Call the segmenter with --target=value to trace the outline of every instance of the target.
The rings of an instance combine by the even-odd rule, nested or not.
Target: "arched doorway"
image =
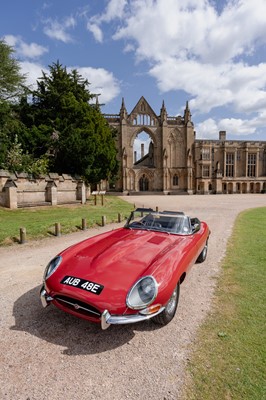
[[[149,189],[149,180],[145,174],[143,174],[139,180],[139,190],[142,191],[148,191]]]

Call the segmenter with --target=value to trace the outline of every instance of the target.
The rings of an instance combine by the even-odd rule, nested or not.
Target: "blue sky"
[[[143,95],[158,116],[163,99],[169,116],[182,115],[187,100],[189,102],[197,138],[218,139],[219,130],[227,130],[227,139],[248,140],[266,140],[266,0],[86,0],[8,0],[2,4],[0,16],[0,37],[15,49],[15,57],[20,60],[22,73],[27,74],[28,83],[34,84],[41,75],[41,70],[48,72],[48,66],[57,61],[70,69],[76,68],[91,83],[90,92],[100,93],[99,102],[106,104],[101,108],[104,113],[119,113],[123,96],[129,113]]]

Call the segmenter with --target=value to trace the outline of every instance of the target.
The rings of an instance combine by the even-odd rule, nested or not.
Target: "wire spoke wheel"
[[[164,311],[163,311],[152,319],[155,323],[162,325],[166,325],[174,318],[178,304],[180,288],[180,282],[178,282],[178,283],[174,289],[170,298],[165,307]]]

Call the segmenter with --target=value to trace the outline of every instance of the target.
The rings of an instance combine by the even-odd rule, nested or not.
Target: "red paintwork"
[[[180,278],[195,262],[202,250],[209,235],[209,230],[207,224],[202,221],[200,231],[192,235],[184,236],[158,232],[122,228],[93,237],[77,244],[60,253],[63,259],[59,267],[45,282],[47,293],[53,297],[59,294],[71,297],[90,304],[102,312],[106,309],[112,314],[117,315],[138,313],[137,310],[127,309],[126,300],[128,292],[132,286],[141,276],[152,275],[156,280],[159,286],[157,298],[154,300],[154,304],[166,304]],[[60,284],[60,281],[67,275],[73,276],[98,283],[104,286],[102,293],[97,295],[75,287]],[[87,316],[82,316],[74,311],[68,309],[54,301],[55,305],[67,312],[92,321],[99,321],[98,318],[91,318]]]

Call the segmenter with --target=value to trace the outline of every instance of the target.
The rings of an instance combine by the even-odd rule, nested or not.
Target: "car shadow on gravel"
[[[77,318],[57,309],[52,305],[44,309],[42,306],[39,298],[40,286],[38,286],[25,293],[15,301],[13,309],[13,315],[15,319],[15,324],[10,329],[25,332],[26,332],[50,343],[64,347],[63,354],[69,355],[96,354],[111,350],[130,342],[135,335],[134,331],[153,331],[160,327],[149,321],[135,324],[111,326],[107,330],[103,331],[98,324],[89,323],[88,321]]]

